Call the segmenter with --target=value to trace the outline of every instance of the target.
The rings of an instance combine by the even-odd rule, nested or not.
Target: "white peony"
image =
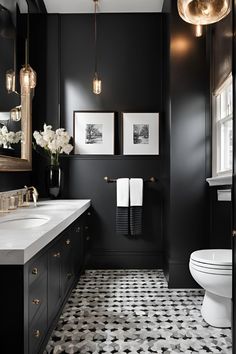
[[[8,131],[8,129],[6,126],[2,126],[4,127],[0,128],[0,146],[2,146],[2,145],[7,147],[10,144],[15,144],[21,142],[23,137],[22,132],[22,131],[15,132],[11,131]]]
[[[63,147],[62,148],[60,152],[63,153],[63,152],[67,154],[68,154],[72,151],[73,147],[71,144],[68,144]]]
[[[68,154],[72,151],[73,147],[69,142],[71,138],[67,131],[66,132],[64,128],[60,128],[55,131],[52,130],[52,126],[44,124],[43,127],[43,131],[37,132],[39,131],[35,131],[33,134],[36,144],[45,149],[49,155],[57,155],[57,156],[62,153],[64,153]]]

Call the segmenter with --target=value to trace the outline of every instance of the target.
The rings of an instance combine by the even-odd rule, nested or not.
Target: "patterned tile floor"
[[[98,270],[94,271],[87,271],[81,278],[76,288],[72,293],[48,344],[44,354],[75,353],[83,354],[88,353],[100,354],[105,353],[134,354],[157,353],[221,353],[228,354],[232,352],[231,345],[231,330],[210,327],[201,317],[200,310],[203,294],[203,290],[169,290],[161,270]]]

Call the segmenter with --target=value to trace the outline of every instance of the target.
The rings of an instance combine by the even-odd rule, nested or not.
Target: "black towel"
[[[130,234],[133,236],[142,234],[142,217],[143,195],[143,179],[139,178],[131,178],[130,181]]]
[[[118,179],[117,180],[117,200],[116,221],[116,230],[117,234],[129,235],[129,179],[127,178],[120,178]]]
[[[129,233],[129,208],[127,207],[117,207],[116,210],[116,230],[117,234],[128,235]]]
[[[135,235],[141,235],[142,233],[142,206],[131,206],[130,209],[130,234],[134,236]]]

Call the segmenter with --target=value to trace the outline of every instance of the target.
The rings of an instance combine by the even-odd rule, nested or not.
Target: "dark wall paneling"
[[[225,186],[221,187],[219,186],[217,187],[210,187],[210,218],[211,216],[210,225],[211,225],[209,243],[209,248],[232,248],[231,241],[231,236],[232,214],[232,203],[229,201],[217,201],[217,191],[221,189],[227,189],[231,186]]]
[[[63,158],[63,169],[66,173],[65,179],[69,182],[65,192],[67,197],[72,198],[92,198],[93,212],[90,234],[90,261],[88,266],[92,268],[106,268],[110,267],[117,268],[153,268],[162,267],[163,227],[163,204],[162,185],[160,180],[155,183],[146,183],[144,190],[144,205],[143,209],[144,217],[144,232],[142,236],[138,237],[130,237],[117,235],[115,231],[116,195],[116,184],[109,184],[104,181],[104,176],[110,175],[116,177],[140,177],[147,178],[152,175],[160,176],[161,172],[160,161],[154,158],[150,159],[121,159],[115,157],[107,159],[98,157],[89,159],[77,158]]]
[[[82,15],[61,15],[59,20],[61,24],[60,31],[61,36],[60,47],[60,83],[61,125],[67,128],[72,135],[73,110],[104,110],[120,112],[125,111],[155,111],[161,113],[160,124],[160,157],[145,157],[139,156],[132,158],[119,156],[109,157],[72,157],[63,159],[66,186],[63,196],[74,198],[91,198],[94,210],[90,246],[90,255],[89,268],[149,268],[162,266],[163,242],[163,197],[162,193],[163,123],[163,98],[162,93],[163,71],[163,61],[162,14],[98,14],[98,66],[103,86],[102,94],[97,96],[92,93],[92,83],[94,72],[94,48],[93,15],[84,14]],[[157,184],[145,186],[144,199],[144,236],[133,239],[116,235],[115,230],[115,206],[116,202],[115,193],[115,184],[110,185],[105,183],[103,179],[107,175],[113,177],[141,177],[156,176],[159,180]],[[47,46],[57,49],[57,45],[51,36],[51,41]],[[120,114],[117,118],[117,127],[116,138],[120,127]],[[120,152],[120,142],[117,138],[116,153]],[[51,27],[55,17],[48,15]]]
[[[212,50],[213,48],[212,65],[213,71],[212,76],[212,80],[213,90],[216,90],[224,81],[232,71],[232,11],[228,16],[219,22],[214,25],[212,31]]]
[[[206,115],[206,83],[208,75],[206,63],[205,36],[199,39],[193,36],[193,28],[179,17],[175,1],[173,2],[170,17],[170,86],[169,95],[171,104],[170,117],[171,122],[170,141],[170,204],[168,212],[170,223],[168,233],[168,242],[169,286],[173,287],[196,286],[188,270],[188,261],[192,251],[205,247],[208,238],[206,210],[207,206],[206,179],[205,141],[206,131],[205,119]]]
[[[162,14],[99,14],[98,19],[98,70],[102,79],[103,89],[102,94],[97,96],[92,93],[92,82],[94,74],[94,28],[92,15],[84,14],[80,15],[61,15],[61,101],[62,123],[72,134],[73,110],[95,110],[120,111],[132,110],[137,111],[162,111],[162,36]]]

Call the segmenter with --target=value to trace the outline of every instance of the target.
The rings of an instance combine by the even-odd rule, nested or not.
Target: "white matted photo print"
[[[99,154],[110,155],[114,154],[114,112],[102,112],[74,111],[74,138],[75,154]]]
[[[123,123],[123,155],[159,155],[159,113],[122,113]]]

